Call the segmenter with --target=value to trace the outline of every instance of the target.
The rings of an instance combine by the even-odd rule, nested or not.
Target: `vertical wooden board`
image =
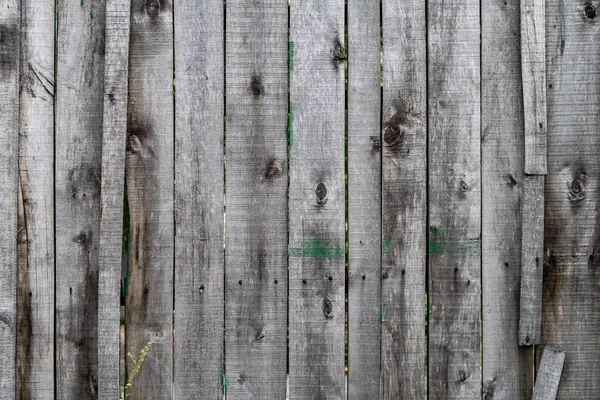
[[[384,399],[427,399],[427,380],[425,366],[426,251],[427,197],[427,156],[426,152],[427,130],[427,112],[426,21],[425,2],[419,1],[401,2],[388,0],[383,2],[383,108],[382,131],[383,156],[382,161],[382,228],[383,242],[382,269],[382,393]]]
[[[430,301],[429,330],[429,395],[431,399],[474,399],[481,396],[480,343],[480,328],[481,250],[480,245],[481,221],[480,156],[480,2],[471,0],[462,0],[449,4],[443,1],[433,0],[428,3],[428,47],[429,161],[429,297]]]
[[[0,147],[2,151],[0,158],[0,185],[3,189],[3,194],[0,198],[0,217],[3,227],[0,231],[0,273],[2,277],[0,281],[0,357],[3,361],[0,365],[0,399],[15,399],[15,369],[17,318],[17,235],[18,213],[18,156],[19,110],[20,42],[20,1],[12,0],[0,0],[0,71],[0,127]]]
[[[178,0],[175,5],[176,113],[176,149],[175,170],[176,188],[175,287],[175,366],[174,397],[178,399],[222,399],[221,376],[223,369],[224,282],[223,249],[223,207],[224,61],[224,38],[223,1]]]
[[[126,165],[127,194],[130,213],[131,251],[129,262],[129,288],[126,303],[126,350],[137,358],[144,347],[150,342],[154,343],[130,391],[132,398],[149,399],[166,399],[172,397],[173,329],[173,289],[174,223],[173,219],[174,179],[173,34],[173,15],[172,2],[168,0],[132,0],[131,5],[128,118]],[[132,371],[133,363],[128,359],[127,368],[128,374]]]
[[[119,398],[120,336],[120,301],[121,289],[120,284],[122,262],[123,210],[125,159],[127,118],[128,66],[131,1],[127,0],[107,0],[106,11],[105,63],[104,84],[103,131],[102,158],[101,209],[99,249],[98,316],[98,399],[111,400]]]
[[[378,398],[380,389],[381,340],[380,333],[381,291],[381,147],[380,126],[381,104],[380,67],[380,4],[376,1],[364,2],[349,2],[347,6],[348,26],[348,158],[348,310],[348,399]]]
[[[84,2],[64,1],[58,2],[55,123],[55,196],[56,274],[55,278],[56,348],[56,398],[93,399],[98,395],[97,372],[98,248],[100,208],[102,124],[103,107],[105,0]]]
[[[558,399],[596,399],[600,390],[600,377],[598,373],[600,356],[600,342],[597,335],[600,330],[600,258],[597,249],[600,238],[600,213],[598,209],[600,180],[600,137],[598,129],[600,122],[600,76],[597,71],[600,60],[600,49],[597,45],[598,22],[597,11],[600,4],[596,2],[551,0],[546,3],[548,134],[548,171],[545,188],[545,248],[542,316],[542,344],[559,347],[568,354],[565,364],[558,394]]]
[[[531,399],[533,387],[533,350],[529,348],[520,348],[517,341],[519,308],[521,240],[521,208],[524,171],[523,100],[521,86],[519,21],[520,17],[519,1],[498,2],[494,0],[486,0],[481,3],[482,50],[481,61],[482,136],[481,140],[482,208],[482,287],[483,399]]]
[[[54,398],[54,185],[54,124],[55,0],[21,1],[21,63],[19,157],[20,189],[19,196],[19,262],[17,344],[17,398],[36,399]]]
[[[344,211],[345,207],[344,170],[344,60],[346,56],[344,45],[344,1],[307,0],[290,2],[290,39],[293,43],[293,67],[290,72],[290,106],[293,122],[290,132],[289,245],[289,373],[289,397],[295,399],[313,399],[317,398],[340,399],[345,397],[344,369],[345,257]]]
[[[533,396],[533,400],[556,400],[562,371],[565,359],[565,354],[563,351],[547,346],[546,346],[543,351],[535,384],[535,388]]]
[[[242,399],[284,399],[286,394],[287,276],[287,199],[288,173],[286,129],[288,114],[288,4],[286,0],[259,0],[249,3],[245,0],[229,0],[227,4],[226,35],[226,112],[227,118],[226,151],[227,180],[226,185],[226,203],[227,217],[226,232],[225,333],[226,367],[230,397]]]

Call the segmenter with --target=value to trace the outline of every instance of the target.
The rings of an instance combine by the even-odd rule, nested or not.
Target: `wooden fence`
[[[0,399],[118,400],[124,388],[119,376],[136,374],[127,390],[132,399],[509,399],[597,399],[600,395],[600,206],[600,25],[597,0],[299,0],[111,0],[0,0]],[[133,361],[148,346],[147,355],[138,370]]]

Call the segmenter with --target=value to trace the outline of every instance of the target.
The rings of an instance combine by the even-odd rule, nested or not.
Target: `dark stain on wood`
[[[83,165],[79,167],[71,169],[68,174],[68,179],[70,188],[70,192],[73,199],[77,198],[83,200],[91,201],[100,197],[101,181],[101,177],[99,169],[95,166],[89,166]]]
[[[514,176],[510,173],[509,172],[506,176],[506,182],[508,186],[514,187],[518,185],[518,183]]]
[[[0,77],[4,79],[15,73],[20,54],[18,47],[19,43],[20,27],[16,24],[12,24],[8,25],[4,24],[0,24]]]
[[[31,378],[31,367],[33,362],[32,345],[31,341],[33,332],[32,315],[32,294],[29,282],[29,256],[27,225],[27,216],[30,211],[26,195],[26,191],[23,187],[27,185],[28,179],[22,171],[21,182],[21,189],[22,207],[19,208],[18,223],[18,276],[17,321],[17,352],[18,356],[17,371],[18,377],[17,398],[22,399],[28,399],[32,398],[29,388],[29,382]]]
[[[285,165],[284,161],[275,157],[271,157],[267,162],[266,168],[264,172],[264,178],[269,182],[275,181],[282,176]]]

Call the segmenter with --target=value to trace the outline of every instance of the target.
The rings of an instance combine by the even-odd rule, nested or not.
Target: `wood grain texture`
[[[189,0],[178,0],[175,4],[176,113],[176,155],[175,162],[176,188],[175,287],[175,368],[174,397],[178,399],[201,399],[219,400],[223,398],[220,375],[223,371],[223,327],[224,323],[223,206],[224,84],[224,20],[222,0],[201,1]]]
[[[21,399],[43,399],[54,398],[54,202],[54,122],[55,0],[21,1],[21,74],[20,97],[19,159],[20,188],[19,195],[19,261],[17,343],[17,387],[16,398]]]
[[[523,348],[518,346],[518,321],[520,301],[521,247],[521,210],[524,169],[523,99],[521,87],[520,24],[520,9],[518,0],[503,2],[486,0],[481,3],[482,49],[481,62],[482,136],[481,140],[482,196],[482,336],[483,349],[482,360],[483,386],[482,395],[485,400],[500,399],[507,400],[531,398],[533,389],[533,351],[531,347]]]
[[[154,343],[130,391],[132,398],[147,399],[167,399],[172,397],[173,331],[173,299],[174,219],[173,205],[174,185],[173,37],[173,10],[171,0],[133,0],[131,6],[128,117],[126,164],[127,193],[130,214],[131,250],[129,261],[129,289],[126,304],[126,351],[137,357],[150,340]],[[134,366],[128,359],[127,367],[128,375]]]
[[[521,16],[521,63],[525,137],[525,174],[546,174],[547,168],[547,121],[546,98],[546,75],[545,8],[546,0],[524,0],[520,2]]]
[[[380,66],[380,3],[374,2],[349,2],[347,6],[348,54],[348,145],[348,306],[348,399],[378,398],[380,389],[381,339],[380,335],[381,325],[380,315],[381,309],[381,143],[380,127],[381,105]]]
[[[226,226],[225,339],[227,379],[230,383],[228,393],[229,398],[283,400],[286,395],[287,278],[287,199],[288,173],[286,130],[288,115],[288,4],[286,0],[229,0],[227,4],[226,35],[226,113],[227,117],[226,154],[227,169],[226,192],[227,222]]]
[[[429,399],[473,399],[481,396],[480,343],[481,233],[480,138],[480,2],[471,0],[463,0],[451,3],[435,0],[428,2],[428,30],[429,178],[429,297],[430,301],[429,330]]]
[[[340,0],[324,2],[320,0],[291,1],[290,12],[290,39],[294,46],[293,67],[290,73],[290,107],[293,111],[293,122],[290,140],[289,237],[289,397],[295,399],[345,399],[344,377],[345,247],[344,218],[345,200],[344,177],[344,61],[346,54],[344,47],[344,2]]]
[[[123,208],[127,113],[129,38],[131,0],[106,0],[106,24],[102,155],[101,208],[99,251],[98,318],[98,398],[104,400],[113,400],[119,398],[120,334],[120,311],[123,229]]]
[[[0,231],[0,297],[0,357],[3,361],[0,365],[0,399],[4,400],[15,399],[15,389],[17,317],[17,243],[19,177],[18,170],[19,103],[20,54],[20,39],[21,33],[20,24],[21,2],[14,0],[0,0],[0,61],[0,127],[0,146],[2,153],[0,160],[0,186],[4,189],[0,198],[0,217],[3,227]]]
[[[596,399],[600,390],[599,362],[600,358],[600,342],[598,336],[600,325],[600,259],[598,252],[600,237],[599,189],[600,185],[600,136],[597,129],[600,124],[600,76],[597,71],[600,60],[600,48],[596,46],[598,23],[596,2],[551,0],[546,3],[548,132],[548,171],[545,188],[545,248],[542,317],[542,344],[560,348],[567,354],[558,394],[558,399]]]
[[[427,105],[426,26],[427,19],[424,2],[418,1],[384,1],[382,22],[384,55],[383,64],[382,177],[382,238],[384,244],[382,258],[382,395],[384,399],[427,399],[427,387],[425,345],[426,274],[427,194]]]
[[[56,270],[55,285],[56,303],[55,307],[56,319],[56,397],[62,399],[92,399],[98,396],[97,365],[98,254],[100,209],[102,126],[103,104],[104,66],[105,0],[84,2],[62,1],[58,3],[55,122],[55,200]]]
[[[535,384],[535,389],[533,395],[533,400],[556,400],[562,371],[566,355],[563,351],[547,346],[546,346],[543,351]]]

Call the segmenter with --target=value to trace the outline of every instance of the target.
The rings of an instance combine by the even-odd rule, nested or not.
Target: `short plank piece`
[[[175,253],[175,360],[174,399],[222,399],[224,299],[223,231],[224,215],[223,203],[224,77],[223,0],[178,0],[174,3],[175,21],[176,96],[175,135],[176,224]]]
[[[55,0],[28,0],[21,2],[21,66],[19,152],[20,189],[19,194],[19,261],[17,347],[17,399],[43,399],[54,398],[54,202],[54,82],[55,60]]]
[[[95,399],[98,395],[98,324],[98,254],[100,212],[104,71],[105,0],[92,1],[58,1],[55,120],[55,218],[56,252],[55,256],[56,272],[55,283],[56,301],[55,307],[56,319],[56,399]]]
[[[289,398],[299,400],[320,398],[345,399],[344,366],[345,285],[345,247],[344,218],[345,200],[344,177],[344,61],[347,55],[344,46],[344,0],[306,0],[290,2],[290,39],[293,43],[292,68],[290,72],[290,104],[292,124],[290,131],[289,242]]]
[[[126,301],[126,351],[137,358],[141,352],[150,342],[154,342],[132,386],[128,392],[133,399],[167,399],[172,397],[173,331],[173,293],[174,225],[173,219],[174,177],[173,43],[173,13],[171,1],[148,0],[132,0],[131,7],[128,117],[126,165],[127,196],[130,214],[130,228],[131,236],[129,264],[128,297]],[[132,372],[133,362],[127,359],[127,376]]]
[[[565,354],[563,351],[547,346],[546,346],[543,351],[540,363],[539,362],[538,372],[535,384],[535,389],[533,395],[533,400],[556,400],[562,371],[565,358]]]
[[[119,398],[120,336],[120,308],[122,256],[124,179],[127,119],[128,69],[131,0],[106,0],[106,23],[103,124],[101,199],[101,209],[99,249],[98,313],[98,399],[103,400],[112,400]]]
[[[474,399],[481,396],[480,342],[481,238],[480,117],[480,2],[473,0],[462,0],[450,3],[440,0],[433,0],[428,3],[429,153],[429,319],[429,399]]]
[[[380,4],[376,2],[348,2],[348,87],[348,244],[349,248],[348,275],[348,400],[378,398],[380,389],[380,371],[381,357],[380,353],[381,263],[381,150],[380,123],[381,105],[380,66]]]
[[[18,172],[19,102],[20,53],[20,6],[21,2],[17,0],[0,0],[0,81],[0,134],[0,148],[2,152],[0,159],[0,185],[2,192],[0,199],[0,220],[2,224],[0,231],[0,300],[0,378],[0,400],[15,400],[16,365],[17,305],[17,235],[18,213]]]
[[[546,0],[522,0],[520,4],[521,16],[521,64],[525,138],[525,174],[545,175],[547,170],[547,121],[546,98],[546,53],[545,30],[545,6]]]
[[[288,115],[288,0],[256,0],[251,5],[245,0],[229,0],[227,4],[226,35],[226,109],[227,121],[226,144],[226,202],[227,218],[226,231],[225,332],[226,370],[229,383],[228,396],[233,399],[286,399],[287,301],[287,203],[288,171],[286,130]]]
[[[427,164],[427,103],[426,24],[427,20],[425,2],[419,0],[405,1],[384,0],[382,4],[383,10],[383,62],[382,177],[382,233],[383,237],[382,274],[381,346],[382,350],[382,395],[384,399],[427,399],[425,310],[426,306]]]

